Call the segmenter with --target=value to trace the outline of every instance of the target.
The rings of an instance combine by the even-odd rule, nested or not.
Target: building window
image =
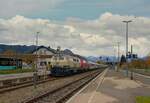
[[[60,57],[59,60],[64,60],[64,58],[62,57]]]
[[[42,50],[41,51],[40,49],[39,54],[42,55]]]
[[[44,50],[44,55],[46,55],[46,50]]]

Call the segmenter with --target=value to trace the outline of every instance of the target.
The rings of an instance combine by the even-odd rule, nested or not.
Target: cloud
[[[150,47],[149,48],[150,42],[149,43],[150,35],[150,18],[144,17],[138,17],[134,18],[134,16],[127,16],[109,13],[110,12],[107,12],[103,14],[98,18],[94,20],[83,20],[79,18],[69,18],[65,21],[60,23],[59,21],[55,22],[47,19],[33,19],[18,15],[9,19],[0,19],[0,39],[1,43],[10,44],[22,44],[31,45],[35,44],[35,36],[37,31],[40,31],[39,40],[39,44],[42,45],[50,46],[56,48],[57,46],[61,46],[63,48],[68,48],[79,54],[87,56],[88,55],[113,55],[118,53],[114,53],[115,49],[117,50],[116,46],[117,42],[121,42],[121,53],[124,53],[125,49],[125,24],[121,21],[126,20],[133,20],[133,22],[129,24],[129,44],[135,45],[134,46],[134,52],[140,54],[141,56],[146,55],[149,53]]]

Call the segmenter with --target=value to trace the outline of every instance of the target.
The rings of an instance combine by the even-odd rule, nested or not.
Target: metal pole
[[[128,55],[128,21],[126,24],[126,58]]]
[[[126,23],[126,61],[127,63],[126,74],[128,77],[128,68],[129,70],[128,66],[129,68],[128,63],[128,23],[133,22],[130,20],[128,21],[124,21],[122,22]]]
[[[132,63],[133,55],[133,45],[131,45],[131,61]],[[132,71],[133,68],[131,66],[131,74],[130,79],[133,80],[133,69]]]
[[[116,61],[116,52],[115,45],[113,46],[114,52],[113,57],[114,55],[114,60],[112,60],[113,69],[116,70],[116,66],[115,61],[116,63],[115,59]]]
[[[38,74],[38,55],[37,51],[38,47],[38,36],[39,32],[37,32],[36,37],[36,62],[34,76],[34,88],[36,89],[37,88],[37,84]]]
[[[38,38],[39,32],[37,32],[36,37],[36,73],[38,71],[37,66],[38,68],[38,55],[37,51],[38,47]]]
[[[126,70],[127,73],[127,77],[128,75],[128,68],[129,70],[128,65],[128,22],[126,22],[126,55],[127,65],[127,69],[126,67],[127,71]]]

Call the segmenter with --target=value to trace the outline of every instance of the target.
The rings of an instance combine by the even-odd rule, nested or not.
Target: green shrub
[[[136,103],[150,103],[150,97],[139,96],[137,97],[136,98]]]

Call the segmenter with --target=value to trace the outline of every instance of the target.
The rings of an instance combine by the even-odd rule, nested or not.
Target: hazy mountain
[[[33,51],[36,47],[35,45],[28,46],[24,45],[10,45],[0,44],[0,53],[4,52],[8,50],[9,50],[19,53],[29,53]]]
[[[36,46],[34,45],[29,46],[25,45],[10,45],[0,44],[0,53],[4,53],[2,52],[9,50],[19,53],[32,53],[32,51],[36,49]],[[104,56],[96,57],[94,56],[84,57],[80,55],[74,53],[70,50],[68,49],[66,49],[62,51],[62,53],[74,56],[81,58],[86,59],[90,61],[97,62],[95,61],[101,60],[105,62],[108,61],[117,61],[116,57],[112,56]]]
[[[32,53],[36,48],[36,46],[34,45],[29,46],[25,45],[10,45],[0,44],[0,53],[2,53],[8,50],[9,50],[19,53]],[[70,55],[75,55],[71,50],[67,49],[64,50],[60,52],[62,52],[62,53]],[[40,47],[50,48],[51,47],[41,46],[37,46]],[[52,50],[54,50],[53,48]]]
[[[86,58],[90,61],[91,61],[95,62],[100,60],[105,62],[109,61],[107,62],[116,62],[117,61],[117,57],[113,56],[103,56],[97,57],[93,56],[89,56]]]
[[[65,54],[74,55],[74,54],[71,50],[67,49],[66,49],[62,52]]]

